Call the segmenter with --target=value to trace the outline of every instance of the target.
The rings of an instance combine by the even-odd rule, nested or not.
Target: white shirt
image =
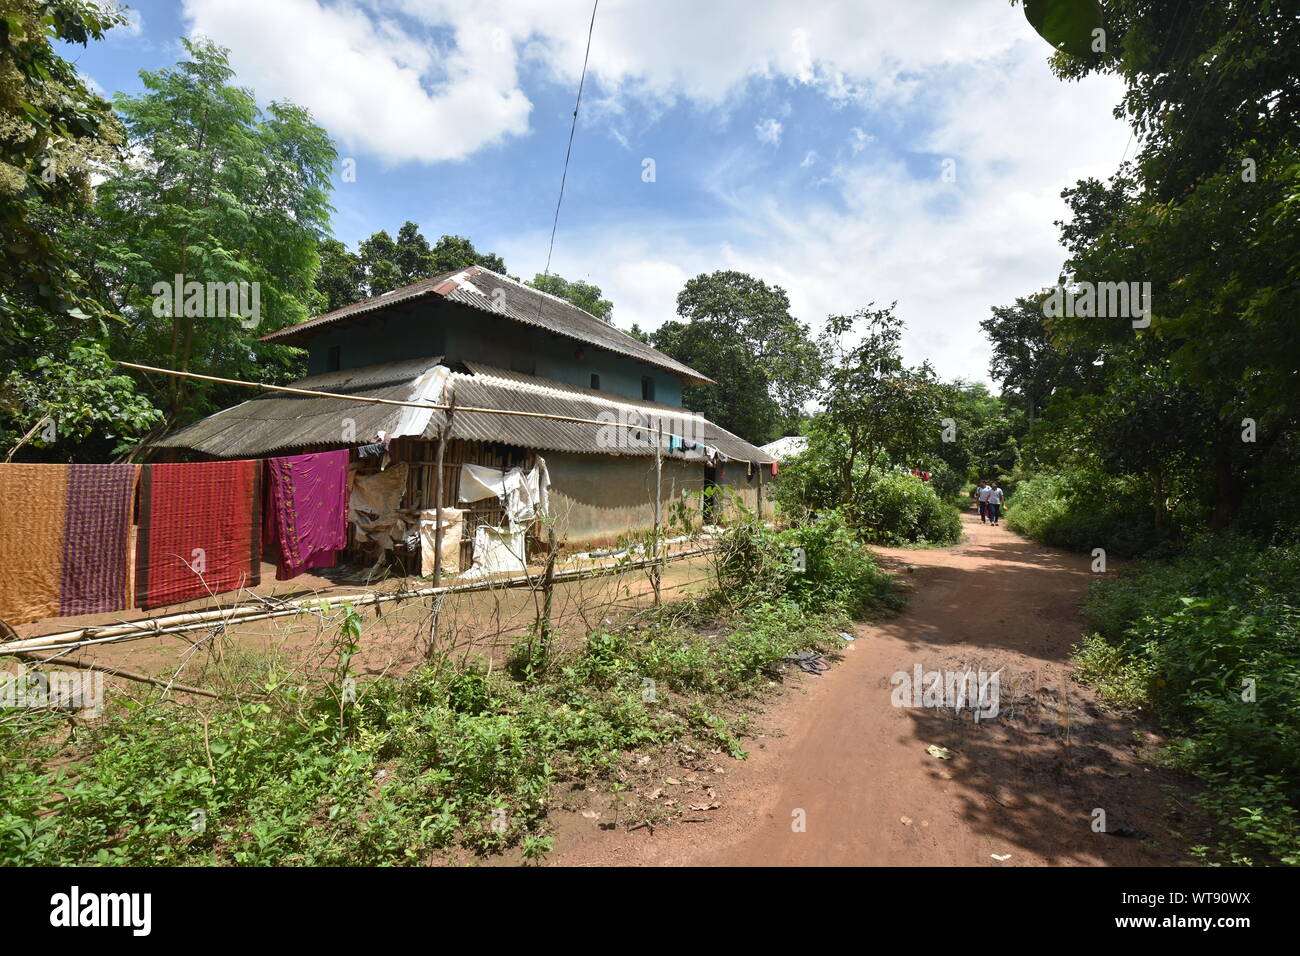
[[[981,502],[988,502],[990,494],[992,490],[989,486],[985,486],[978,489],[978,500]]]
[[[992,503],[1002,505],[1004,494],[1002,488],[996,488],[991,490],[988,498],[988,502]]]

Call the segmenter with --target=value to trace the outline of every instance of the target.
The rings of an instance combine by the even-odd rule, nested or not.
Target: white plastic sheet
[[[511,529],[486,526],[476,528],[473,552],[474,565],[465,576],[475,576],[505,572],[521,572],[526,569],[525,552],[525,530],[522,526]]]
[[[458,496],[459,502],[466,503],[495,497],[500,500],[511,525],[529,524],[539,515],[547,512],[549,479],[544,459],[539,457],[536,466],[528,472],[516,467],[504,471],[484,466],[466,464],[462,466]]]

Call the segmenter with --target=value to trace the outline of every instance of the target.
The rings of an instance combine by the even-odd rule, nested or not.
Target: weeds
[[[1143,562],[1118,578],[1095,584],[1085,608],[1098,631],[1075,650],[1080,679],[1096,685],[1104,698],[1115,705],[1148,711],[1176,736],[1163,756],[1168,764],[1198,775],[1208,786],[1198,800],[1217,822],[1214,844],[1199,848],[1207,860],[1241,864],[1278,862],[1300,866],[1300,547],[1261,548],[1247,541],[1219,535],[1196,541],[1174,562]]]
[[[802,650],[833,650],[847,610],[896,604],[885,576],[831,524],[816,532],[777,532],[746,522],[723,537],[729,575],[746,576],[756,561],[772,571],[740,588],[662,607],[624,628],[598,627],[580,647],[561,652],[537,640],[520,639],[504,672],[437,656],[403,677],[358,677],[351,666],[363,640],[361,617],[350,607],[332,619],[322,663],[328,679],[315,685],[296,680],[281,657],[226,654],[219,673],[225,700],[200,709],[152,696],[118,697],[104,719],[69,736],[65,719],[49,712],[12,712],[0,718],[0,863],[31,865],[380,865],[432,863],[451,847],[486,853],[517,845],[525,861],[537,862],[551,849],[544,823],[556,782],[605,779],[620,809],[628,796],[618,774],[626,753],[640,749],[698,746],[744,759],[744,700],[758,698],[780,674],[780,658]],[[787,551],[794,545],[808,550],[806,577],[792,578]]]

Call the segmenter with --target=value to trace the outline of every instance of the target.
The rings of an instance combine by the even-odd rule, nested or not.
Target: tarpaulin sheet
[[[363,475],[353,470],[349,495],[348,518],[357,528],[357,542],[372,541],[385,549],[393,547],[405,537],[405,522],[397,510],[407,489],[408,465],[403,462],[377,473]]]
[[[499,499],[512,525],[531,523],[539,513],[545,514],[549,479],[544,460],[539,457],[536,466],[528,473],[517,467],[504,470],[470,464],[462,465],[458,495],[459,502],[472,502],[492,497]]]
[[[441,569],[453,572],[459,569],[459,553],[463,532],[463,511],[450,508],[442,508],[442,524],[443,532]],[[436,547],[437,514],[434,508],[420,512],[421,562],[421,576],[430,576],[433,572]]]
[[[526,551],[525,530],[521,527],[503,528],[480,525],[475,531],[473,550],[473,567],[462,576],[474,576],[506,572],[523,572],[526,568]]]

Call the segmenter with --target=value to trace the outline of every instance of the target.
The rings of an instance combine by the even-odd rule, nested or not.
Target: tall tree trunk
[[[1214,509],[1210,525],[1211,529],[1217,531],[1223,530],[1235,515],[1240,504],[1242,495],[1241,484],[1232,464],[1231,454],[1221,446],[1216,451],[1214,467],[1215,484]]]

